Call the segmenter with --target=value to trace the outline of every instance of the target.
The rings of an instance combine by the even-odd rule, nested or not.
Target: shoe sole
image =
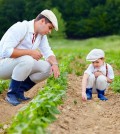
[[[15,106],[19,105],[21,103],[15,104],[13,104],[9,102],[7,98],[4,99],[10,104],[10,105]]]

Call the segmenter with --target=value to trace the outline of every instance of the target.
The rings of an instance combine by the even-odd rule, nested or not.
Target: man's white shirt
[[[37,37],[34,43],[32,43],[33,36],[34,32],[34,20],[30,20],[32,21],[28,21],[18,22],[11,26],[7,31],[2,38],[0,42],[0,58],[10,58],[11,54],[12,55],[14,48],[23,49],[31,49],[36,50],[34,49],[39,49],[42,54],[43,54],[44,58],[48,58],[49,56],[54,55],[53,51],[52,51],[50,46],[49,45],[48,40],[46,35],[42,36],[43,35],[37,35]]]

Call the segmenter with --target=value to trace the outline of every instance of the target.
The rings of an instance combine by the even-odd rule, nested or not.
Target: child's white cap
[[[92,50],[88,53],[88,54],[86,58],[87,61],[91,61],[92,62],[104,57],[105,57],[104,51],[101,49],[94,49]]]
[[[58,23],[57,19],[55,15],[51,10],[46,9],[42,11],[41,14],[50,20],[54,27],[57,32],[58,30]]]

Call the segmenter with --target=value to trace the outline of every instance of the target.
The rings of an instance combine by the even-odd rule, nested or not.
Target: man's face
[[[51,33],[54,28],[52,24],[53,23],[47,23],[46,24],[45,19],[41,19],[38,24],[38,33],[42,35],[46,35]]]
[[[93,62],[92,63],[95,68],[98,68],[104,64],[104,59],[102,58],[100,59],[99,59]]]

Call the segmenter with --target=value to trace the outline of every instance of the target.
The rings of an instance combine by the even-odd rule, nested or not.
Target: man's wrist
[[[59,65],[57,64],[59,63],[56,62],[52,63],[52,65]]]
[[[54,66],[52,65],[58,65],[56,66],[60,65],[56,62],[55,62],[50,65]]]

